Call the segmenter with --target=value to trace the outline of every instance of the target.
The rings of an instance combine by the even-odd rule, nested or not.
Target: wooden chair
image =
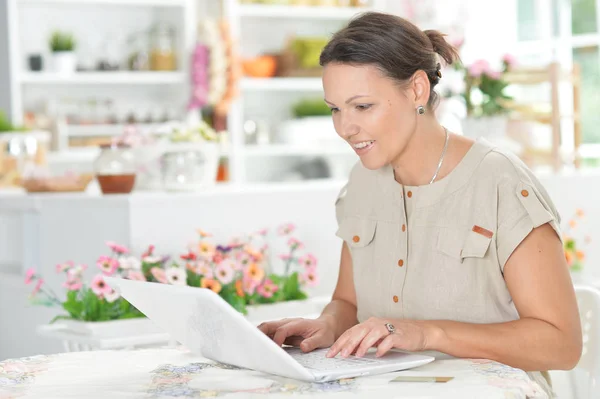
[[[511,110],[511,121],[528,121],[549,125],[552,138],[552,147],[548,150],[535,149],[530,143],[523,143],[526,148],[522,157],[526,163],[550,163],[555,171],[559,170],[565,162],[561,149],[562,139],[562,132],[561,123],[564,118],[571,118],[573,122],[572,136],[574,149],[572,156],[575,167],[579,169],[581,161],[579,153],[581,142],[581,115],[580,88],[581,82],[579,65],[575,64],[571,71],[562,71],[559,63],[553,62],[545,67],[537,68],[518,68],[505,74],[505,78],[511,85],[526,86],[549,84],[550,88],[550,96],[548,100],[530,104],[520,103],[514,100],[506,104]],[[564,88],[565,84],[569,85],[573,95],[573,102],[572,111],[567,113],[561,111],[560,106],[561,88]]]

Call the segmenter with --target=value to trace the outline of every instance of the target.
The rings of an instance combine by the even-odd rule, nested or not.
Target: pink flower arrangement
[[[240,312],[245,313],[247,305],[303,299],[307,297],[302,287],[314,287],[318,282],[316,257],[304,251],[304,243],[290,235],[297,230],[293,224],[287,223],[278,228],[276,236],[287,249],[285,253],[271,256],[268,229],[262,229],[247,236],[229,240],[225,246],[211,242],[212,234],[198,229],[199,241],[188,245],[185,252],[176,257],[160,256],[156,254],[154,245],[150,245],[139,257],[134,256],[127,247],[110,241],[106,243],[111,253],[97,257],[96,267],[89,284],[84,284],[84,276],[87,266],[70,261],[55,266],[56,272],[67,276],[64,283],[67,299],[63,302],[53,292],[44,289],[44,281],[32,268],[26,272],[25,281],[28,285],[37,281],[30,298],[37,303],[62,306],[69,315],[58,317],[89,321],[100,321],[118,318],[143,317],[141,313],[122,298],[105,281],[104,276],[114,276],[126,279],[176,285],[186,285],[214,290]],[[278,261],[286,272],[280,275],[272,271]]]
[[[517,64],[516,58],[510,54],[506,54],[501,58],[501,68],[493,68],[488,60],[484,59],[477,60],[466,67],[458,64],[454,67],[464,74],[464,85],[461,84],[460,93],[457,93],[458,88],[454,89],[449,87],[444,94],[445,97],[451,97],[459,94],[465,102],[468,117],[484,117],[505,114],[508,110],[508,105],[512,98],[505,93],[508,83],[504,78],[505,74],[515,68]]]

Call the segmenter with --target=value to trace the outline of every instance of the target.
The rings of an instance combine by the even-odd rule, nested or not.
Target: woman
[[[378,357],[394,348],[411,351],[436,350],[455,357],[491,359],[527,371],[548,393],[552,391],[540,371],[573,368],[581,357],[582,341],[577,304],[563,251],[557,212],[543,187],[520,160],[493,147],[483,140],[475,141],[450,133],[438,123],[433,112],[437,98],[434,88],[441,78],[438,55],[449,65],[459,57],[438,31],[423,31],[399,17],[377,13],[364,14],[333,36],[321,55],[325,101],[331,108],[336,132],[355,149],[360,158],[336,203],[338,234],[343,240],[338,281],[332,300],[317,320],[289,319],[261,324],[260,329],[278,344],[299,345],[303,351],[331,347],[327,356],[363,356],[369,348],[376,347]]]

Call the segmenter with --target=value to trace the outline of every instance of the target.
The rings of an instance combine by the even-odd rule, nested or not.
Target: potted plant
[[[515,63],[514,57],[507,54],[502,58],[501,69],[494,69],[487,60],[482,59],[476,61],[467,67],[457,64],[456,69],[463,73],[464,85],[462,93],[449,93],[449,95],[458,94],[463,98],[466,109],[466,117],[462,122],[464,135],[475,138],[484,137],[488,139],[508,146],[517,153],[518,149],[513,141],[507,138],[507,131],[509,104],[512,98],[505,92],[509,84],[504,78],[504,74],[510,71]]]
[[[293,118],[285,121],[280,125],[277,134],[277,141],[287,144],[300,145],[313,145],[317,142],[321,143],[337,139],[334,128],[329,106],[324,102],[322,98],[305,98],[294,104],[291,111]]]
[[[161,159],[163,187],[169,191],[195,191],[213,186],[216,182],[220,156],[220,149],[219,134],[206,122],[202,120],[194,122],[177,124],[166,127],[167,135],[167,142]]]
[[[143,334],[159,332],[154,324],[110,287],[104,280],[104,276],[116,276],[121,278],[165,284],[182,285],[211,289],[222,297],[233,307],[254,322],[281,317],[320,312],[325,304],[322,299],[316,298],[309,300],[304,288],[314,286],[318,283],[316,256],[305,251],[304,245],[292,235],[295,229],[294,225],[287,223],[277,229],[276,242],[271,246],[267,229],[229,240],[223,244],[215,244],[208,233],[198,230],[199,239],[188,244],[185,252],[176,257],[157,255],[153,244],[139,257],[133,256],[125,246],[110,242],[106,243],[111,252],[99,257],[96,263],[97,272],[89,282],[83,279],[87,266],[69,261],[56,266],[56,272],[65,276],[65,295],[60,297],[46,287],[43,277],[32,269],[26,271],[25,284],[35,284],[29,300],[34,304],[61,307],[65,313],[54,318],[51,323],[59,321],[66,328],[77,334],[123,336],[138,336]],[[271,247],[280,255],[271,258]]]
[[[51,35],[49,43],[52,54],[52,63],[54,71],[60,74],[69,74],[76,71],[77,63],[75,52],[74,52],[76,44],[72,34],[59,31],[56,31]]]

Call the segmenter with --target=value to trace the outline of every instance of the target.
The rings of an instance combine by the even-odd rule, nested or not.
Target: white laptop
[[[129,280],[105,277],[106,282],[133,305],[188,349],[209,359],[222,363],[304,381],[319,382],[397,371],[417,367],[432,362],[435,358],[428,356],[392,351],[380,358],[376,358],[373,352],[361,358],[351,356],[345,359],[340,357],[330,358],[325,357],[327,349],[319,349],[309,353],[303,353],[300,349],[291,347],[280,347],[217,294],[208,289]]]

